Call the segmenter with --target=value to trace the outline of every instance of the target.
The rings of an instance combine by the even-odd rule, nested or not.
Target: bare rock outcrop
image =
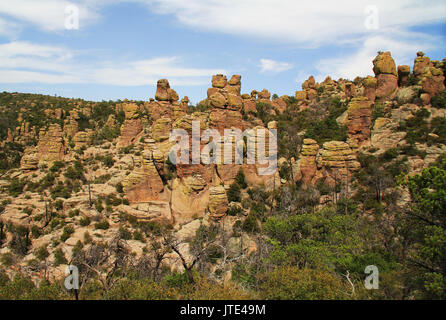
[[[369,141],[370,136],[371,116],[371,103],[368,98],[361,97],[357,98],[354,98],[349,104],[347,112],[348,116],[347,115],[348,130],[349,138],[357,143],[359,147],[366,145]]]
[[[214,186],[210,187],[209,192],[209,207],[210,217],[217,220],[223,217],[226,213],[228,209],[228,198],[225,189],[223,185]]]
[[[39,141],[37,147],[37,156],[39,164],[50,164],[55,161],[59,161],[63,160],[65,153],[65,149],[62,130],[59,124],[51,124],[47,130],[41,128],[39,135]]]
[[[164,184],[155,166],[153,159],[151,150],[144,150],[144,151],[140,159],[139,165],[123,180],[122,184],[127,197],[131,203],[138,202],[146,202],[155,200],[159,200],[160,193],[162,193],[164,189]]]
[[[377,57],[373,61],[374,66],[373,70],[375,74],[377,81],[377,86],[376,95],[377,99],[383,100],[388,99],[392,99],[395,97],[398,87],[398,80],[395,62],[392,57],[390,52],[385,52],[383,53],[379,53]]]
[[[121,128],[121,135],[117,145],[118,148],[123,148],[135,143],[140,136],[143,130],[143,125],[141,120],[139,117],[139,107],[134,103],[123,103],[122,108],[125,114],[125,120]]]

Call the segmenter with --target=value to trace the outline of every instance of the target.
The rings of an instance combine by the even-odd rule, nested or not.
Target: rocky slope
[[[184,270],[184,259],[192,263],[196,257],[187,239],[194,238],[201,225],[210,226],[216,224],[224,226],[219,237],[220,244],[225,243],[234,256],[254,254],[257,249],[256,236],[245,229],[238,234],[234,231],[250,217],[250,207],[246,205],[250,189],[261,186],[269,193],[287,185],[300,185],[303,189],[330,188],[330,192],[317,192],[315,206],[326,206],[342,196],[353,196],[361,187],[355,184],[354,176],[361,168],[360,157],[366,155],[378,156],[396,152],[394,158],[405,163],[410,174],[419,172],[437,160],[446,150],[445,124],[445,75],[446,61],[432,61],[422,53],[418,53],[411,72],[409,66],[397,66],[389,51],[380,54],[373,60],[375,77],[332,80],[329,76],[320,84],[311,76],[293,96],[272,97],[267,89],[241,94],[242,76],[213,76],[206,98],[197,106],[189,106],[188,96],[181,99],[166,79],[158,80],[155,98],[148,101],[125,101],[96,103],[77,100],[27,96],[18,98],[4,92],[0,105],[3,118],[10,119],[2,124],[2,170],[0,185],[1,256],[10,254],[12,260],[9,271],[26,270],[37,279],[47,274],[56,279],[63,275],[64,265],[72,259],[74,250],[80,246],[87,248],[94,243],[111,244],[117,237],[123,240],[128,250],[138,257],[153,249],[152,244],[163,239],[163,235],[154,233],[150,229],[160,225],[169,226],[177,245],[161,262],[169,269]],[[193,121],[200,121],[200,130],[215,129],[222,135],[220,144],[233,138],[224,135],[226,129],[254,129],[244,142],[258,141],[261,128],[278,129],[279,147],[271,152],[278,154],[278,169],[271,175],[261,175],[262,164],[247,164],[246,153],[243,164],[173,164],[167,159],[174,143],[168,139],[172,129],[182,129],[191,134]],[[219,259],[225,281],[230,280],[232,263]],[[20,234],[26,238],[24,248],[16,245]],[[18,151],[20,162],[11,158],[11,149]],[[46,247],[48,254],[42,261],[39,251]],[[266,209],[271,212],[276,204],[273,199]],[[326,124],[328,129],[319,133],[318,128]],[[237,183],[239,198],[233,196]],[[201,141],[200,150],[208,143]]]

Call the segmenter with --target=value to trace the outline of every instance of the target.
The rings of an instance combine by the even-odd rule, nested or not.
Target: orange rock
[[[63,138],[63,133],[61,128],[59,124],[51,124],[47,131],[41,128],[39,135],[39,141],[37,147],[37,155],[39,163],[40,164],[44,163],[49,164],[55,161],[59,161],[63,160],[65,154],[65,150]]]
[[[377,77],[377,83],[376,98],[381,100],[384,99],[392,99],[396,97],[396,95],[398,87],[398,77],[392,74],[379,74]]]
[[[360,146],[364,145],[368,142],[370,137],[371,115],[371,103],[368,98],[361,97],[359,98],[354,98],[349,104],[347,112],[348,116],[347,118],[349,138],[353,140]]]

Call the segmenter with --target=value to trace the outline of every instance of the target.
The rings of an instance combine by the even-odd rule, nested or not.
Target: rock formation
[[[121,135],[118,144],[117,143],[118,148],[126,147],[135,143],[140,136],[143,130],[143,125],[138,113],[139,109],[138,105],[131,103],[123,103],[122,108],[125,114],[125,120],[121,128]]]
[[[398,86],[398,80],[395,62],[391,56],[390,52],[385,52],[383,53],[379,53],[377,57],[373,61],[374,66],[373,70],[375,74],[377,80],[377,84],[376,97],[381,100],[384,99],[393,99],[396,94]]]
[[[47,130],[44,129],[40,130],[39,137],[39,141],[37,147],[37,156],[39,164],[50,164],[55,161],[59,161],[63,160],[65,154],[65,150],[63,137],[63,133],[60,125],[56,124],[51,124]]]
[[[370,137],[371,115],[371,103],[368,98],[361,97],[359,98],[354,98],[350,103],[347,110],[348,118],[347,118],[349,138],[354,141],[360,146],[364,145],[368,142]]]

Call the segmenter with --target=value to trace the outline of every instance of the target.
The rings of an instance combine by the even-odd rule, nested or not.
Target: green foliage
[[[62,265],[60,264],[65,264],[68,262],[61,248],[57,248],[54,252],[53,254],[54,258],[54,265],[57,266]]]
[[[116,186],[116,190],[118,193],[122,193],[124,192],[122,183],[120,181]]]
[[[227,191],[228,201],[231,202],[240,202],[241,200],[241,189],[240,185],[236,182],[234,182]]]
[[[385,107],[383,104],[379,103],[375,103],[372,108],[372,112],[371,116],[372,122],[373,124],[374,122],[377,118],[384,117],[386,116],[385,111]]]
[[[129,230],[122,226],[119,229],[119,235],[120,239],[127,240],[131,240],[132,238],[132,234]]]
[[[54,173],[56,173],[60,171],[64,166],[65,168],[65,163],[61,161],[56,161],[56,163],[55,161],[49,170]]]
[[[446,108],[446,91],[443,91],[442,93],[436,96],[432,97],[431,101],[431,105],[436,108]]]
[[[327,117],[326,119],[314,122],[310,124],[305,134],[305,138],[309,138],[315,140],[321,145],[326,142],[335,140],[336,141],[347,141],[347,134],[348,128],[345,126],[340,126],[334,117]]]
[[[15,253],[20,256],[24,256],[28,253],[28,249],[31,244],[31,241],[29,237],[29,230],[26,228],[22,226],[18,226],[16,227],[11,227],[11,231],[13,235],[12,238],[13,239],[9,242],[9,246],[11,250]]]
[[[64,242],[75,232],[73,227],[71,226],[65,226],[63,232],[61,236],[61,241]]]
[[[24,188],[26,184],[26,181],[17,179],[18,178],[13,178],[15,179],[12,179],[8,187],[8,191],[11,196],[16,197],[22,194]]]
[[[34,254],[35,254],[36,258],[40,260],[40,261],[44,261],[49,255],[49,253],[46,245],[43,245],[36,250]]]
[[[95,223],[95,228],[96,230],[100,229],[101,230],[105,230],[109,229],[110,226],[107,220],[102,220],[102,221]]]
[[[248,185],[247,184],[244,172],[242,168],[241,167],[238,173],[235,178],[235,182],[242,188],[240,189],[246,189]]]
[[[256,105],[256,116],[266,125],[269,121],[273,120],[272,119],[270,115],[272,110],[272,106],[268,103],[262,102],[257,102]]]
[[[411,196],[411,204],[410,209],[407,213],[408,220],[406,221],[409,234],[409,238],[413,241],[414,250],[409,258],[413,273],[412,278],[418,280],[419,289],[422,293],[422,297],[429,299],[446,299],[446,271],[445,267],[446,263],[446,217],[444,213],[446,212],[446,170],[435,167],[425,168],[422,173],[409,178],[405,185],[407,186]]]
[[[431,124],[431,132],[439,136],[438,138],[434,140],[435,142],[439,143],[446,144],[446,118],[442,117],[436,117],[432,119]]]
[[[348,290],[339,277],[330,273],[325,271],[306,269],[300,269],[296,267],[283,267],[261,276],[261,282],[260,291],[263,299],[274,300],[323,300],[346,299]]]
[[[102,162],[105,166],[109,168],[113,166],[115,161],[114,161],[112,156],[110,155],[108,155],[103,158]]]
[[[90,225],[91,221],[89,217],[88,216],[84,216],[86,217],[82,217],[79,221],[79,224],[82,226],[86,226]]]

